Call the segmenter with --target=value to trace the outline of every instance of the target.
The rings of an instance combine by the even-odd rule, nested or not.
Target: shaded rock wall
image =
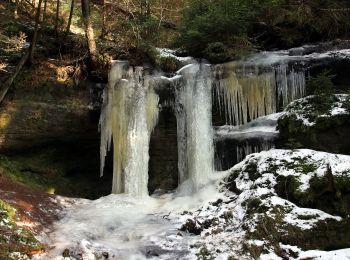
[[[167,107],[161,110],[159,114],[159,122],[151,136],[150,147],[149,177],[149,189],[150,193],[157,189],[171,190],[176,188],[178,184],[178,160],[177,137],[177,129],[176,118],[171,108]]]

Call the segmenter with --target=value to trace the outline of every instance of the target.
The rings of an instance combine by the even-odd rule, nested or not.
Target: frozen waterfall
[[[254,56],[246,61],[232,62],[213,66],[206,64],[195,63],[187,65],[178,71],[174,77],[170,78],[163,76],[148,75],[142,67],[130,67],[127,62],[115,61],[110,71],[108,85],[104,92],[104,100],[100,119],[101,137],[101,174],[103,174],[106,154],[113,146],[113,178],[112,193],[125,193],[135,196],[148,196],[148,179],[149,145],[152,131],[156,127],[159,110],[164,106],[170,106],[176,116],[177,126],[179,186],[188,193],[198,190],[207,184],[214,173],[214,131],[212,124],[212,110],[214,106],[224,117],[227,125],[236,126],[242,126],[243,128],[231,128],[230,135],[235,135],[234,163],[241,161],[247,155],[251,153],[269,149],[274,147],[274,139],[259,138],[259,132],[255,131],[256,135],[254,140],[250,141],[246,134],[242,135],[242,129],[247,133],[251,132],[250,128],[255,124],[248,124],[258,118],[275,113],[292,101],[303,96],[305,91],[305,72],[298,66],[271,52],[268,56]],[[176,100],[163,100],[160,107],[157,91],[167,84]],[[217,160],[223,156],[215,156]],[[221,165],[219,161],[215,165]]]
[[[212,83],[210,75],[210,69],[208,65],[202,64],[193,64],[183,68],[178,72],[182,77],[176,88],[176,104],[178,131],[178,139],[180,180],[180,184],[187,181],[189,191],[193,190],[197,190],[207,184],[214,171],[214,162],[213,133],[211,118],[212,101],[211,100],[211,91]]]
[[[112,193],[125,193],[136,196],[145,196],[149,193],[147,189],[148,175],[149,147],[150,135],[157,122],[158,112],[158,97],[149,84],[148,77],[143,75],[143,71],[141,67],[131,68],[124,62],[115,62],[113,65],[109,74],[109,82],[104,94],[104,103],[102,108],[100,121],[101,135],[101,145],[100,149],[101,157],[101,174],[103,174],[106,153],[111,147],[113,140],[113,176]]]
[[[292,68],[288,69],[288,64],[283,63],[277,64],[266,64],[239,62],[233,62],[225,64],[217,65],[214,70],[214,75],[216,79],[214,82],[214,99],[221,112],[225,115],[226,123],[232,125],[241,125],[260,117],[278,112],[280,107],[284,107],[292,101],[299,98],[303,97],[305,92],[305,75],[304,71],[296,71]]]

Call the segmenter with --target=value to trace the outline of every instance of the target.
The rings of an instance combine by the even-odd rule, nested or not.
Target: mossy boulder
[[[245,242],[242,249],[253,258],[258,259],[263,254],[273,253],[280,257],[288,259],[297,257],[300,251],[315,250],[336,250],[350,247],[350,217],[350,195],[349,190],[350,182],[350,156],[332,154],[303,149],[298,150],[272,150],[250,155],[243,161],[231,169],[229,174],[223,183],[224,189],[234,195],[232,201],[239,204],[234,207],[244,211],[242,223],[242,228],[245,232]],[[299,250],[289,250],[287,246],[293,246]],[[239,193],[234,192],[239,189]]]
[[[349,101],[349,95],[333,95],[324,102],[315,96],[310,96],[306,98],[295,101],[285,108],[285,113],[278,121],[278,128],[280,132],[280,139],[279,146],[282,148],[309,148],[329,152],[346,154],[350,154],[350,138],[347,137],[350,130],[350,112],[348,103]]]

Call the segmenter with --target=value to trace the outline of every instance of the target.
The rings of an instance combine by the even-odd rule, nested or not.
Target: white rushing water
[[[214,173],[214,165],[213,130],[211,120],[211,111],[212,107],[211,94],[211,88],[212,84],[210,76],[210,71],[208,66],[204,64],[193,64],[183,68],[178,73],[183,76],[177,89],[176,98],[176,104],[178,128],[179,152],[180,184],[186,185],[187,192],[198,190],[207,184]]]
[[[51,247],[48,253],[38,259],[48,259],[63,260],[62,252],[66,250],[72,259],[82,259],[86,260],[105,259],[141,260],[146,259],[192,259],[196,257],[189,249],[189,245],[194,243],[199,238],[179,233],[179,229],[188,217],[182,213],[197,208],[208,207],[210,201],[216,200],[223,197],[212,185],[185,197],[178,194],[167,194],[162,196],[137,198],[126,194],[113,194],[93,201],[80,199],[76,199],[75,204],[68,209],[64,218],[55,225],[55,230],[44,242],[50,241]]]

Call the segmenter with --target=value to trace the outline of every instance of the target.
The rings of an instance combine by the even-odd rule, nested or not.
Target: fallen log
[[[1,104],[3,100],[7,93],[13,82],[24,65],[27,61],[29,57],[29,51],[26,51],[17,65],[13,73],[4,83],[0,90],[0,102]]]

